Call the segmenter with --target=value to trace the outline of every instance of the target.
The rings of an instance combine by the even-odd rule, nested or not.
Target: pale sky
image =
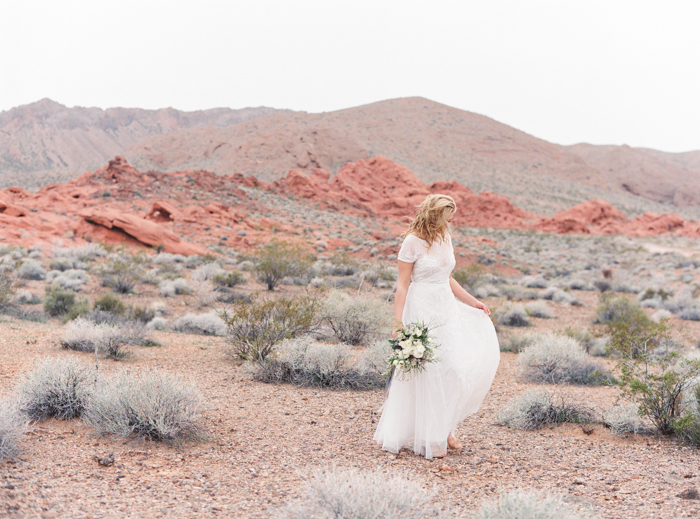
[[[669,151],[700,150],[700,0],[471,0],[451,1],[429,0],[230,0],[164,1],[0,0],[0,111],[47,97],[68,106],[200,109],[224,107],[268,106],[313,112],[330,111],[397,97],[419,96],[490,117],[548,141],[559,143],[625,144]]]

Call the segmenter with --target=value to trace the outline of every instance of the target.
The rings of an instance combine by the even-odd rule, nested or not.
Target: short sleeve
[[[420,248],[420,241],[416,236],[412,235],[408,235],[404,240],[399,251],[398,256],[398,260],[408,263],[413,263],[419,258]]]

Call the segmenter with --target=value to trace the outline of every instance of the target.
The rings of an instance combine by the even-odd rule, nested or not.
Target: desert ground
[[[287,504],[304,500],[308,476],[318,468],[379,469],[411,478],[433,494],[431,502],[449,517],[467,517],[502,492],[521,490],[561,494],[573,508],[601,518],[675,518],[700,516],[700,500],[678,497],[700,487],[700,450],[654,431],[617,435],[600,423],[550,425],[529,432],[500,425],[498,413],[525,391],[542,388],[592,409],[598,418],[619,402],[618,385],[535,384],[522,379],[514,346],[526,334],[577,329],[603,341],[604,325],[594,324],[599,298],[596,282],[608,281],[610,291],[641,303],[649,317],[667,308],[684,355],[697,355],[700,322],[691,317],[696,306],[700,249],[692,239],[680,237],[638,237],[547,234],[528,230],[493,230],[463,227],[452,230],[461,263],[480,265],[471,289],[494,310],[535,301],[550,310],[551,318],[528,317],[531,327],[497,326],[503,352],[496,379],[480,411],[460,424],[457,434],[465,446],[441,459],[427,460],[407,450],[396,455],[381,451],[372,440],[383,399],[383,389],[347,390],[267,383],[254,379],[246,365],[232,356],[228,336],[177,332],[177,321],[188,314],[207,314],[227,307],[211,281],[198,275],[214,263],[222,271],[242,271],[246,281],[234,289],[241,297],[265,289],[251,270],[251,257],[230,250],[208,256],[146,255],[141,266],[141,277],[132,290],[117,296],[130,307],[157,308],[161,322],[147,331],[157,346],[129,346],[127,355],[117,360],[99,357],[99,376],[107,378],[118,373],[134,374],[156,368],[182,377],[197,386],[205,406],[198,421],[200,438],[176,444],[100,434],[79,419],[34,421],[20,439],[18,457],[0,462],[1,515],[14,518],[181,517],[271,517]],[[100,269],[119,249],[79,261],[68,239],[54,249],[5,247],[3,254],[18,270],[26,263],[25,272],[43,269],[44,279],[19,279],[13,304],[0,321],[0,392],[9,398],[42,357],[73,358],[89,367],[95,364],[94,355],[60,347],[69,322],[47,315],[37,300],[46,299],[46,287],[62,282],[76,290],[78,299],[93,302],[111,289],[102,285],[105,271]],[[304,278],[288,278],[270,295],[274,298],[298,294],[307,285],[326,286],[354,297],[361,293],[378,301],[390,316],[395,268],[393,259],[400,241],[393,236],[378,253],[364,254],[359,245],[354,267],[340,275],[332,268],[338,258],[320,247],[311,270]],[[190,288],[177,295],[167,283],[181,278]],[[601,355],[593,359],[614,374],[615,360]],[[65,257],[77,268],[55,271]],[[661,299],[659,288],[672,295]],[[352,347],[359,356],[364,346]],[[106,467],[98,460],[113,459]],[[386,328],[377,337],[387,339]]]

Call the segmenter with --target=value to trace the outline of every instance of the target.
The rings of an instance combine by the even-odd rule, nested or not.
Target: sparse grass
[[[497,419],[500,424],[509,426],[516,429],[531,430],[538,429],[546,425],[569,422],[574,423],[589,423],[593,421],[594,417],[592,410],[580,404],[566,402],[563,398],[555,402],[552,394],[545,390],[527,391],[527,392],[511,401],[508,406],[498,413]]]
[[[356,469],[345,469],[335,468],[314,471],[307,483],[306,495],[298,502],[290,503],[278,511],[278,517],[288,519],[305,519],[309,518],[330,519],[356,519],[360,518],[393,519],[416,519],[428,517],[441,517],[442,513],[430,507],[431,493],[426,492],[421,484],[403,476],[379,471],[360,471]]]
[[[103,433],[112,434],[122,437],[141,437],[149,440],[179,443],[184,440],[195,438],[199,435],[199,420],[203,405],[201,397],[195,386],[177,377],[161,371],[144,371],[137,376],[126,374],[121,374],[98,385],[84,415],[85,422]]]
[[[379,367],[362,357],[358,359],[349,346],[345,344],[331,344],[318,342],[309,336],[284,341],[277,346],[276,355],[261,362],[253,362],[248,365],[255,379],[271,383],[290,383],[302,386],[312,386],[339,389],[373,389],[385,386],[383,372]]]
[[[24,380],[18,388],[18,397],[22,412],[32,420],[44,420],[51,418],[67,420],[81,416],[89,400],[95,379],[95,371],[72,358],[53,357],[44,359],[30,372],[26,374]]]

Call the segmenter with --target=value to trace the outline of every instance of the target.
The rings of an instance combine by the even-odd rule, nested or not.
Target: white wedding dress
[[[449,285],[449,278],[455,266],[454,253],[450,237],[429,247],[425,241],[414,235],[407,235],[401,247],[398,260],[414,264],[401,320],[405,324],[418,321],[427,324],[435,343],[441,345],[435,350],[439,361],[427,364],[426,370],[402,377],[395,375],[391,383],[374,438],[385,450],[396,453],[403,447],[412,448],[415,453],[429,458],[446,452],[448,435],[454,432],[457,425],[462,419],[476,412],[491,387],[500,359],[500,350],[494,327],[490,319],[483,311],[466,305],[455,298]]]

